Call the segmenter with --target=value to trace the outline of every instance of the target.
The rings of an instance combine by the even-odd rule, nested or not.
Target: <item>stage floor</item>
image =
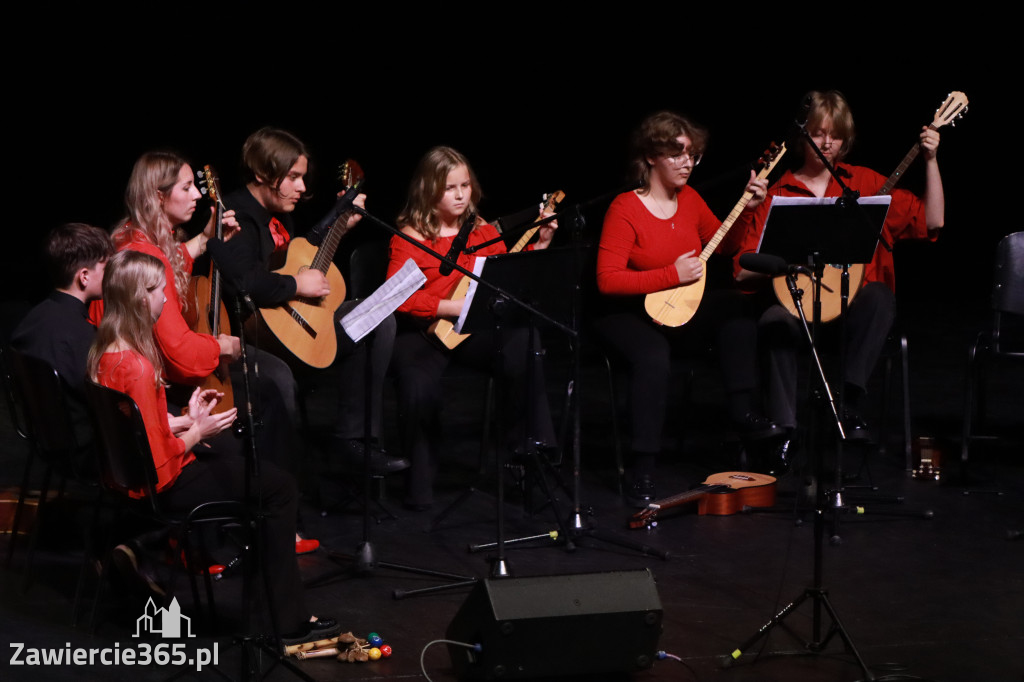
[[[958,466],[966,333],[950,333],[940,322],[917,321],[911,328],[911,382],[914,435],[934,437],[945,456],[942,482],[914,480],[906,473],[898,427],[890,429],[887,454],[868,451],[869,481],[861,448],[846,448],[844,470],[877,487],[876,492],[846,489],[843,500],[864,514],[826,512],[822,518],[822,584],[848,635],[875,678],[944,681],[1021,680],[1024,668],[1024,542],[1008,538],[1024,528],[1024,455],[1019,371],[1000,373],[993,383],[991,428],[1002,437],[976,447],[966,488]],[[582,375],[582,472],[579,490],[582,523],[617,541],[641,544],[670,555],[666,560],[585,533],[573,539],[574,551],[551,537],[507,548],[506,562],[514,577],[650,569],[665,614],[658,648],[681,659],[657,660],[651,669],[632,675],[633,680],[719,680],[723,682],[866,679],[837,634],[820,653],[809,654],[803,644],[814,636],[813,605],[806,601],[727,670],[718,664],[814,583],[815,532],[812,477],[790,474],[779,479],[777,506],[771,511],[718,517],[697,515],[692,506],[665,513],[655,529],[628,530],[627,520],[633,512],[617,494],[608,398],[603,365],[587,358]],[[343,496],[344,483],[313,476],[301,510],[307,534],[320,539],[325,549],[299,559],[310,607],[318,614],[333,616],[358,636],[378,631],[395,652],[390,658],[359,665],[317,659],[297,664],[316,680],[392,680],[421,678],[420,655],[427,643],[440,639],[469,592],[468,587],[395,600],[392,593],[440,584],[435,578],[383,566],[392,563],[481,578],[491,574],[493,552],[468,553],[467,544],[492,542],[497,534],[494,472],[477,476],[482,379],[466,376],[451,380],[464,394],[446,407],[447,455],[438,483],[438,504],[426,513],[403,510],[401,476],[389,481],[384,505],[395,513],[368,526],[379,567],[362,575],[334,574],[347,565],[330,560],[327,549],[343,554],[356,551],[364,532],[357,505],[330,507]],[[29,592],[21,592],[22,548],[0,583],[0,638],[32,649],[135,647],[145,641],[132,637],[146,598],[117,587],[100,610],[95,631],[69,626],[80,553],[75,537],[75,505],[59,506],[41,541]],[[679,390],[657,483],[663,496],[685,491],[712,473],[739,468],[739,446],[724,422],[715,368],[697,365],[688,391]],[[504,508],[506,538],[548,534],[573,517],[572,466],[568,459],[546,478],[555,488],[555,506],[541,505],[543,494],[528,484],[535,510],[528,514],[520,486],[508,486]],[[210,679],[209,667],[200,676],[186,666],[12,666],[13,646],[4,658],[0,680],[159,679],[181,671],[184,679]],[[3,412],[2,486],[17,485],[24,453]],[[240,576],[214,585],[228,632],[241,630]],[[327,389],[309,396],[314,443],[324,440],[333,396]],[[561,419],[566,356],[553,350],[548,375],[555,418]],[[445,646],[428,647],[424,662],[431,680],[455,679]],[[237,655],[227,634],[216,639],[221,668],[237,677]],[[478,489],[431,529],[432,520],[471,485]],[[564,632],[568,642],[588,638],[586,619],[578,619]],[[186,580],[177,580],[183,612],[193,614]],[[818,632],[827,633],[833,620],[824,612]],[[876,502],[871,496],[900,497],[901,503]],[[279,666],[269,679],[290,679]],[[188,646],[213,646],[203,636]]]

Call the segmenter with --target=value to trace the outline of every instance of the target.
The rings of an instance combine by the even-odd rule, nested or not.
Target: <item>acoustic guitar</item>
[[[821,306],[820,322],[827,322],[841,315],[841,291],[842,265],[826,265],[822,273]],[[955,125],[956,120],[962,117],[967,110],[968,100],[963,92],[955,91],[950,93],[937,111],[928,127],[935,130],[947,124]],[[916,143],[910,150],[876,195],[888,195],[910,165],[916,158],[920,150],[920,144]],[[773,288],[780,303],[795,317],[799,314],[789,292],[785,275],[773,278]],[[865,268],[865,264],[850,264],[848,268],[850,279],[849,284],[848,303],[852,301],[863,283]],[[813,285],[810,277],[799,273],[796,286],[808,292]]]
[[[275,307],[259,308],[266,328],[270,330],[279,342],[299,360],[315,368],[325,368],[334,361],[337,351],[337,339],[335,325],[335,313],[345,298],[346,289],[343,277],[332,261],[341,238],[350,230],[347,224],[352,213],[351,209],[340,212],[318,248],[304,238],[294,238],[289,242],[284,263],[275,273],[294,277],[308,268],[314,268],[322,272],[328,281],[331,294],[320,298],[298,297]],[[340,176],[346,188],[336,204],[348,206],[359,192],[365,177],[361,168],[355,161],[349,160],[341,167]]]
[[[663,510],[693,502],[698,502],[698,514],[703,515],[731,515],[749,507],[770,507],[774,505],[776,496],[776,479],[768,475],[744,472],[721,472],[709,476],[702,485],[689,491],[652,502],[644,509],[633,515],[629,521],[630,529],[649,528],[657,526],[657,515]]]
[[[668,327],[678,327],[690,321],[696,312],[702,299],[706,282],[707,268],[703,267],[701,278],[691,283],[649,294],[645,297],[645,309],[654,322]],[[700,253],[699,258],[705,266],[708,260],[739,216],[753,195],[751,191],[745,191],[726,219]],[[773,143],[763,153],[756,163],[762,167],[757,175],[758,179],[766,178],[785,154],[786,146]]]
[[[198,275],[191,277],[189,285],[189,295],[192,303],[182,314],[192,330],[196,332],[216,336],[221,333],[231,335],[230,323],[222,297],[221,275],[212,257],[208,276]],[[212,411],[217,414],[230,409],[234,406],[234,399],[227,361],[223,357],[218,367],[198,385],[204,389],[214,389],[224,394]],[[217,239],[222,239],[223,235],[222,217],[225,210],[217,176],[210,165],[205,165],[202,171],[198,171],[200,191],[208,196],[215,206],[215,227]]]
[[[447,349],[453,349],[469,337],[469,334],[459,334],[454,331],[454,323],[448,319],[439,318],[428,327],[428,333],[434,334]],[[465,298],[471,281],[470,277],[462,276],[447,296],[447,300],[460,300]],[[560,190],[552,194],[545,196],[545,202],[540,212],[554,213],[565,195],[563,191]],[[526,230],[513,247],[507,252],[512,253],[521,251],[528,243],[541,226],[539,225]]]

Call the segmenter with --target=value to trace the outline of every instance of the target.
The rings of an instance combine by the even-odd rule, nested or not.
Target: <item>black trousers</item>
[[[444,397],[441,388],[441,378],[450,362],[460,363],[488,372],[497,378],[502,388],[500,405],[505,405],[502,421],[506,442],[513,446],[520,441],[528,429],[532,438],[550,445],[556,444],[540,357],[534,364],[532,383],[528,380],[527,350],[530,344],[530,335],[527,329],[519,327],[504,330],[500,338],[497,332],[475,333],[453,350],[444,349],[437,341],[428,339],[425,332],[410,324],[404,324],[395,339],[392,367],[398,381],[399,428],[404,452],[410,460],[408,501],[414,504],[430,504],[433,499],[433,482],[437,467],[441,442],[440,413]]]
[[[656,455],[661,449],[663,429],[669,412],[668,399],[671,377],[671,362],[673,355],[701,352],[702,347],[712,346],[717,352],[731,414],[739,419],[752,409],[751,400],[757,388],[756,343],[756,325],[752,316],[744,311],[749,302],[741,293],[730,291],[708,291],[693,319],[681,327],[665,327],[652,322],[643,310],[641,300],[613,302],[617,309],[593,320],[593,328],[601,343],[626,364],[633,453],[642,456]]]
[[[781,426],[795,427],[797,423],[797,397],[798,355],[807,345],[806,335],[801,327],[800,321],[779,304],[764,307],[757,322],[758,338],[764,358],[766,397],[768,415]],[[883,283],[873,282],[862,286],[849,306],[845,322],[845,381],[863,393],[883,349],[895,317],[895,295]],[[837,320],[821,327],[820,339],[828,345],[838,342],[836,329],[841,323]]]
[[[254,485],[252,494],[261,496],[265,516],[265,537],[261,538],[259,547],[270,588],[270,606],[273,610],[281,633],[288,633],[299,629],[313,614],[305,606],[303,589],[297,563],[294,542],[298,501],[297,487],[292,476],[271,463],[262,461],[258,488]],[[197,459],[182,470],[177,480],[167,489],[159,494],[160,504],[169,511],[186,512],[203,503],[226,500],[243,500],[245,493],[245,458],[236,455],[205,451],[201,445],[195,452]]]

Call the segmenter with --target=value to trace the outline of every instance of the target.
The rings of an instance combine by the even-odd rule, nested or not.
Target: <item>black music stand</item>
[[[850,295],[849,265],[870,263],[876,249],[891,200],[889,195],[862,198],[850,197],[775,197],[769,210],[758,253],[776,256],[791,264],[809,266],[813,284],[812,323],[808,337],[812,354],[820,372],[821,367],[814,343],[819,337],[821,319],[821,293],[824,268],[830,264],[841,264],[842,272],[840,290],[839,337],[840,377],[845,377],[846,312]],[[842,433],[841,420],[845,405],[844,384],[840,382],[837,408],[828,391],[832,415],[838,426],[837,451],[835,473],[835,508],[842,508],[842,468],[843,446],[846,436]],[[807,329],[807,321],[803,314],[799,296],[791,281],[789,289],[803,326]],[[838,533],[833,533],[833,542],[838,542]],[[812,419],[811,434],[817,433]],[[812,451],[820,450],[812,441]],[[823,386],[829,387],[822,373]]]
[[[872,256],[888,209],[889,196],[854,200],[841,206],[842,199],[774,198],[762,238],[759,252],[781,257],[789,263],[810,263],[814,266],[815,286],[815,328],[820,320],[820,276],[826,263],[869,262]],[[813,583],[731,653],[720,657],[721,667],[729,667],[809,598],[813,604],[812,638],[803,641],[801,653],[822,653],[837,633],[860,666],[867,680],[875,679],[843,625],[823,583],[824,513],[830,509],[823,484],[824,468],[821,448],[812,446],[816,483],[814,526],[814,558]],[[802,303],[803,292],[797,284],[795,268],[790,268],[785,277],[808,341],[825,397],[829,404],[838,436],[837,472],[842,454],[842,443],[847,438],[815,345],[816,334],[808,326]],[[844,314],[848,288],[848,266],[844,265],[842,300]],[[833,621],[826,634],[822,637],[822,608]],[[842,506],[837,486],[832,511],[837,513]]]
[[[531,306],[556,324],[569,326],[572,319],[572,295],[576,285],[571,249],[548,249],[490,256],[476,260],[474,272],[481,279]],[[534,312],[512,301],[507,295],[489,287],[481,287],[473,280],[467,293],[466,304],[455,327],[457,333],[471,333],[496,329],[500,340],[504,329],[511,327],[527,327],[530,335],[526,358],[527,376],[526,396],[532,395],[536,358],[542,352],[537,346],[537,317]],[[537,480],[554,511],[561,539],[572,543],[543,472],[551,469],[551,464],[539,455],[532,410],[528,410],[522,453],[538,473]],[[497,555],[492,568],[492,577],[501,577],[509,574],[504,552],[504,477],[505,461],[503,448],[497,448],[496,542],[492,545],[471,545],[471,549],[496,547]],[[465,493],[438,516],[438,521],[467,498]],[[517,539],[508,541],[516,543],[525,540]],[[547,534],[536,537],[551,537]]]

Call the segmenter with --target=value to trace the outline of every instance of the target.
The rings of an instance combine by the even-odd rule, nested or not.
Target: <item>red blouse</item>
[[[184,441],[172,434],[169,424],[165,390],[162,384],[156,384],[153,365],[136,351],[105,352],[100,358],[97,373],[97,382],[103,385],[128,394],[138,405],[144,421],[157,475],[157,492],[161,492],[173,484],[184,467],[195,459],[192,453],[186,451]],[[143,498],[143,490],[131,492],[132,497]]]

